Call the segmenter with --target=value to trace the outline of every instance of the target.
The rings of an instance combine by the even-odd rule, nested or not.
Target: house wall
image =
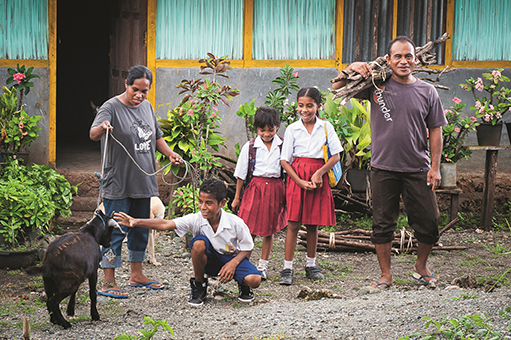
[[[267,93],[276,87],[270,82],[280,75],[279,68],[235,68],[228,72],[229,79],[220,78],[219,82],[239,89],[241,93],[230,102],[230,109],[223,104],[219,104],[219,112],[223,120],[219,130],[227,139],[226,143],[227,149],[219,149],[229,157],[235,158],[235,150],[234,145],[239,142],[241,147],[246,141],[244,120],[235,114],[240,105],[255,98],[257,106],[263,105]],[[155,92],[156,90],[155,109],[158,116],[166,118],[168,109],[177,105],[182,97],[178,95],[178,89],[174,86],[184,79],[196,79],[201,77],[198,73],[199,67],[187,67],[177,68],[159,67],[156,73]],[[467,104],[464,114],[473,115],[468,109],[474,102],[472,93],[464,91],[460,88],[459,83],[465,83],[465,79],[481,76],[487,69],[459,69],[443,75],[441,84],[449,87],[450,91],[438,90],[444,107],[448,109],[455,95]],[[300,87],[317,86],[323,91],[331,87],[329,80],[335,77],[338,72],[333,68],[295,68],[299,73],[298,83]],[[474,151],[471,158],[458,163],[458,173],[483,173],[485,151]],[[504,173],[511,174],[511,149],[499,151],[498,173]],[[467,145],[477,145],[477,140],[475,132],[471,132],[467,139]],[[509,139],[504,126],[500,145],[509,145]],[[511,78],[511,69],[506,69],[503,74]],[[506,121],[511,122],[511,112],[504,117]],[[295,101],[294,97],[289,101]],[[284,134],[281,129],[280,134]]]
[[[42,116],[42,118],[37,125],[42,128],[39,132],[39,136],[32,144],[29,149],[29,162],[32,162],[40,164],[48,164],[49,136],[49,72],[47,68],[43,67],[35,67],[33,73],[36,74],[41,78],[34,78],[32,81],[34,85],[29,94],[24,96],[23,103],[25,106],[25,110],[30,116],[38,115]],[[0,80],[3,86],[5,86],[5,81],[10,77],[7,71],[9,67],[0,67]]]

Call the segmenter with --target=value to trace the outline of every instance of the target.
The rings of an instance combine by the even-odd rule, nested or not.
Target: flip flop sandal
[[[115,289],[111,288],[113,289],[108,289],[105,291],[97,291],[97,294],[100,295],[109,297],[114,298],[123,299],[128,298],[128,295],[122,295],[110,293],[111,291],[123,293],[125,292],[121,289]]]
[[[151,284],[158,284],[158,282],[154,280],[152,280],[144,284],[129,284],[130,287],[134,287],[149,288],[155,290],[160,290],[164,289],[164,287],[163,285],[158,287],[151,286]]]
[[[436,275],[432,273],[431,275],[426,274],[422,275],[418,273],[413,273],[412,278],[420,283],[420,284],[427,285],[433,280],[437,280],[433,277]],[[423,278],[432,278],[430,279],[432,280],[428,281]]]

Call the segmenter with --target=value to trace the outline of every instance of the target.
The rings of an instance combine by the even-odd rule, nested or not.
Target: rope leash
[[[184,159],[181,159],[185,166],[185,174],[181,177],[175,174],[174,175],[179,181],[175,183],[169,183],[165,180],[163,171],[168,167],[172,165],[171,161],[166,165],[153,173],[148,173],[140,166],[129,152],[125,146],[108,131],[106,132],[105,139],[105,143],[103,156],[101,168],[101,174],[95,172],[95,176],[99,181],[99,191],[97,203],[97,208],[99,208],[101,197],[102,185],[104,170],[106,159],[109,135],[111,135],[112,139],[119,144],[129,157],[132,161],[138,168],[141,172],[147,176],[154,176],[161,172],[161,176],[162,180],[166,185],[173,186],[178,185],[184,181],[187,178],[189,171],[191,175],[193,189],[194,199],[194,209],[195,207],[195,189],[196,185],[195,181],[198,176],[195,172],[196,172],[192,165]]]

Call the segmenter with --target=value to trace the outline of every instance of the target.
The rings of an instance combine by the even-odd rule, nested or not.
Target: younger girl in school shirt
[[[288,214],[288,227],[286,235],[284,268],[279,283],[283,285],[291,285],[293,276],[293,257],[297,241],[297,235],[301,225],[304,224],[307,228],[307,253],[305,270],[307,279],[320,280],[324,278],[320,267],[316,266],[316,252],[318,237],[318,225],[326,225],[331,226],[336,224],[333,196],[329,185],[327,172],[332,168],[339,159],[339,154],[342,150],[341,144],[331,123],[320,120],[317,114],[321,104],[321,93],[315,88],[301,88],[297,95],[298,110],[300,120],[288,126],[285,133],[281,156],[281,164],[288,175],[286,195]],[[328,133],[328,140],[332,157],[325,164],[322,147],[326,140],[325,127]]]
[[[234,174],[237,179],[237,189],[232,205],[234,211],[239,208],[238,216],[246,223],[253,237],[262,235],[262,252],[257,268],[260,272],[263,280],[267,279],[267,273],[270,253],[273,245],[274,234],[283,229],[286,223],[285,190],[280,162],[280,153],[282,145],[282,139],[275,135],[281,123],[278,114],[273,108],[261,107],[255,112],[254,123],[258,136],[245,144],[241,151]],[[243,194],[240,202],[242,187],[248,182]]]

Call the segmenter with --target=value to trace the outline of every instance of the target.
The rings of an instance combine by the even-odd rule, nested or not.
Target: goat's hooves
[[[72,317],[73,315],[74,317],[75,313],[74,311],[67,311],[66,313],[67,315]]]
[[[71,328],[71,324],[68,322],[64,320],[63,321],[61,324],[61,326],[65,329]]]
[[[98,313],[97,315],[93,315],[91,316],[92,320],[96,321],[100,320],[100,317]]]

